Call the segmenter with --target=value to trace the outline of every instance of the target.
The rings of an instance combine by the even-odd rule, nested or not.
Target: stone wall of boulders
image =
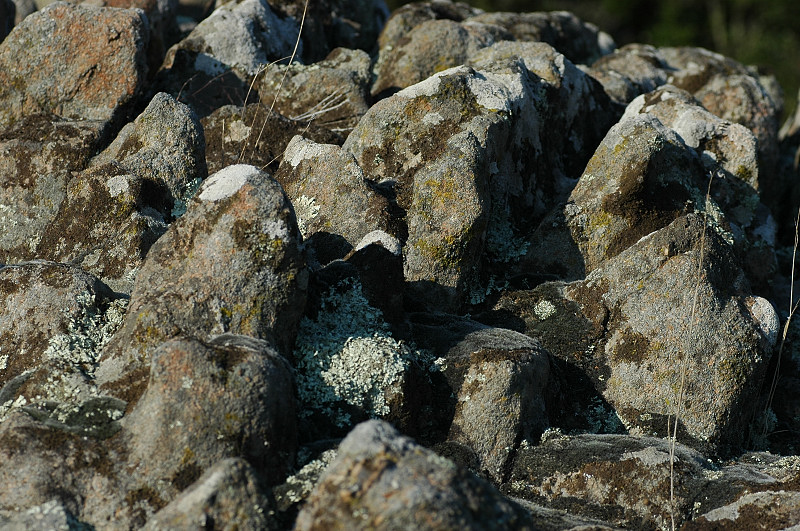
[[[219,0],[206,18],[174,0],[35,4],[20,0],[0,0],[0,529],[664,529],[671,528],[782,529],[800,520],[800,328],[790,322],[796,210],[800,201],[800,113],[781,124],[783,95],[773,77],[705,49],[616,46],[612,37],[567,12],[491,13],[443,0],[409,4],[390,14],[382,0]]]

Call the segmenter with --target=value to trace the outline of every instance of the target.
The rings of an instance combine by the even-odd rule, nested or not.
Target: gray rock
[[[746,494],[728,506],[717,508],[689,522],[683,529],[694,530],[706,529],[713,527],[721,528],[727,526],[744,529],[760,527],[767,529],[794,529],[800,519],[800,492],[787,492],[781,491],[769,491]]]
[[[105,123],[98,121],[76,121],[64,120],[52,115],[36,115],[21,119],[12,127],[0,134],[0,263],[13,263],[38,257],[38,250],[44,231],[55,218],[66,197],[68,184],[73,173],[84,169],[93,153],[100,148],[104,139]]]
[[[644,236],[669,224],[686,210],[688,202],[704,204],[704,195],[696,185],[704,173],[694,152],[688,149],[681,138],[651,114],[629,115],[610,130],[590,161],[574,189],[564,210],[567,223],[573,238],[584,258],[586,272],[592,271],[606,260],[617,255]]]
[[[568,437],[552,432],[539,445],[522,448],[516,455],[510,480],[503,490],[505,494],[530,500],[541,505],[563,510],[572,515],[599,519],[624,528],[656,529],[670,527],[672,509],[670,497],[670,443],[658,438],[615,435],[584,435]],[[703,473],[711,469],[704,456],[678,443],[675,448],[674,476],[675,480],[674,512],[675,524],[679,526],[692,506],[696,493],[708,481]]]
[[[47,529],[61,531],[69,531],[75,529],[82,529],[81,523],[77,521],[73,515],[58,500],[52,500],[41,505],[36,506],[26,510],[17,512],[6,518],[0,517],[0,527],[6,531],[26,531],[32,529]]]
[[[339,524],[354,529],[380,528],[449,529],[534,529],[530,517],[522,508],[502,497],[493,487],[399,433],[387,424],[379,421],[370,421],[357,426],[340,445],[337,458],[327,469],[298,516],[295,530],[326,529]]]
[[[451,309],[460,307],[470,289],[469,281],[476,272],[483,249],[490,204],[489,188],[493,161],[501,156],[510,130],[510,97],[504,86],[465,66],[443,72],[374,105],[347,139],[343,147],[354,155],[368,179],[393,187],[399,207],[407,211],[408,238],[404,247],[405,277],[415,295],[426,304]]]
[[[209,173],[214,173],[232,164],[245,163],[273,171],[277,171],[287,146],[296,135],[301,135],[316,142],[326,144],[340,144],[345,140],[342,136],[327,129],[308,122],[290,120],[269,110],[270,104],[254,103],[244,107],[232,105],[223,106],[201,120],[204,128],[206,141],[206,157]]]
[[[445,354],[443,371],[456,395],[456,404],[448,441],[464,445],[476,454],[479,473],[499,484],[505,479],[512,456],[522,440],[536,441],[549,424],[545,403],[545,392],[550,376],[549,356],[537,341],[517,332],[502,329],[486,328],[469,333]]]
[[[32,0],[12,0],[15,6],[14,25],[18,25],[28,16],[33,13],[37,11],[36,3]]]
[[[155,195],[160,192],[163,197],[146,199],[148,203],[157,207],[166,219],[179,216],[185,210],[186,204],[203,179],[207,176],[205,157],[205,141],[203,128],[195,114],[186,106],[165,93],[158,93],[139,116],[123,128],[112,143],[101,153],[92,159],[92,166],[115,161],[130,174],[151,183],[152,189],[149,193]]]
[[[284,354],[290,351],[305,302],[305,292],[308,278],[298,246],[300,236],[290,204],[278,183],[265,173],[252,166],[237,165],[228,167],[207,179],[192,200],[186,213],[174,223],[150,250],[137,276],[127,317],[121,329],[106,349],[99,370],[100,382],[124,394],[124,389],[138,388],[132,395],[137,397],[147,373],[146,361],[152,350],[165,340],[183,334],[202,339],[227,332],[274,340],[275,347]]]
[[[585,71],[600,82],[609,96],[615,101],[625,105],[641,94],[647,93],[668,82],[668,77],[666,60],[655,47],[649,45],[635,44],[628,44],[611,53],[600,58]]]
[[[681,405],[679,439],[686,444],[711,453],[729,453],[744,445],[749,423],[778,334],[778,317],[768,301],[751,295],[748,284],[735,261],[729,245],[696,215],[679,218],[668,226],[645,237],[588,275],[586,280],[567,284],[543,284],[527,296],[503,295],[494,309],[511,313],[524,322],[525,334],[541,339],[548,352],[580,368],[632,433],[663,434],[670,414],[674,423],[676,401]],[[683,380],[684,398],[677,397]]]
[[[132,410],[121,420],[122,428],[119,438],[127,448],[127,464],[133,472],[126,485],[150,488],[162,500],[168,503],[226,457],[242,457],[253,466],[266,485],[281,484],[285,479],[296,448],[296,417],[290,365],[263,340],[226,334],[205,343],[195,340],[178,338],[160,345],[151,355],[150,379],[146,391]]]
[[[419,24],[397,42],[386,43],[381,49],[375,69],[376,78],[371,91],[374,97],[383,97],[420,82],[436,73],[446,69],[464,64],[470,56],[480,49],[491,45],[500,40],[509,40],[513,38],[507,31],[498,26],[479,23],[460,23],[449,20],[429,20]]]
[[[324,264],[335,258],[342,258],[368,234],[376,230],[391,231],[393,223],[388,199],[378,193],[370,184],[352,154],[335,145],[318,144],[296,135],[286,148],[281,166],[275,177],[282,185],[293,203],[302,235],[316,251],[317,259]],[[324,248],[326,239],[337,236],[345,240],[349,248],[337,254]]]
[[[61,361],[76,373],[82,368],[91,374],[95,363],[92,340],[107,341],[92,335],[88,329],[93,327],[95,318],[102,313],[101,309],[113,299],[112,291],[96,278],[73,266],[41,261],[37,261],[0,268],[0,365],[0,410],[23,395],[22,404],[35,398],[36,393],[20,393],[19,388],[23,381],[17,380],[16,389],[9,382],[34,372],[49,361]],[[59,374],[49,375],[53,382],[58,382]],[[42,391],[41,384],[35,391]],[[70,345],[81,348],[69,349]]]
[[[266,105],[273,107],[275,111],[295,121],[310,122],[346,136],[369,108],[369,89],[371,81],[371,63],[369,55],[364,50],[334,49],[324,60],[311,65],[293,64],[289,66],[278,64],[271,65],[261,73],[255,87],[258,91],[260,101]]]
[[[215,529],[278,529],[277,525],[269,515],[270,502],[263,492],[255,470],[247,461],[239,458],[229,458],[221,461],[210,468],[194,483],[148,521],[144,529],[155,530],[176,530],[213,525]]]
[[[486,13],[467,18],[468,21],[500,26],[506,28],[516,41],[541,42],[548,43],[575,64],[591,64],[602,56],[611,53],[616,47],[613,38],[590,23],[584,22],[572,13],[565,11],[514,13],[502,12]]]
[[[148,178],[132,175],[117,163],[109,163],[92,167],[74,176],[70,181],[66,191],[67,198],[62,204],[58,214],[42,233],[36,254],[51,260],[74,263],[102,279],[114,289],[123,293],[130,293],[135,276],[152,244],[166,231],[166,216],[159,211],[164,211],[165,195],[155,192],[163,184],[149,180],[150,174],[143,172]]]
[[[149,40],[147,19],[141,11],[110,8],[95,8],[59,2],[26,18],[15,31],[13,37],[4,41],[0,47],[0,127],[7,127],[25,116],[42,113],[53,113],[67,119],[98,120],[107,121],[123,118],[142,88],[146,74],[146,51]]]

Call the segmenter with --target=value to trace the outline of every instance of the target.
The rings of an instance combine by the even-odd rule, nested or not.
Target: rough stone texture
[[[339,446],[337,458],[327,469],[298,516],[295,530],[326,529],[337,526],[353,529],[385,528],[442,529],[534,529],[530,518],[521,507],[501,497],[493,487],[447,460],[420,446],[385,423],[378,421],[369,421],[357,426]]]
[[[548,43],[575,64],[591,64],[604,55],[611,53],[616,46],[612,37],[601,31],[593,24],[584,22],[573,14],[565,11],[556,11],[552,12],[510,13],[499,12],[482,14],[468,18],[467,21],[494,25],[506,28],[516,41],[543,42]]]
[[[444,72],[374,105],[345,142],[344,150],[352,152],[368,179],[392,186],[399,206],[407,211],[408,238],[404,248],[405,275],[419,298],[430,304],[452,309],[460,305],[469,289],[468,280],[477,268],[488,221],[490,166],[503,149],[510,129],[510,106],[505,88],[464,66]]]
[[[285,150],[294,136],[301,135],[316,142],[324,144],[340,144],[344,141],[343,137],[325,128],[307,122],[290,120],[269,110],[269,104],[258,103],[245,106],[228,105],[220,108],[202,120],[206,139],[206,159],[209,173],[214,173],[231,164],[244,163],[249,164],[273,171],[277,171]]]
[[[198,24],[191,34],[170,49],[164,62],[164,68],[170,68],[179,50],[185,50],[194,56],[194,66],[197,71],[212,75],[218,75],[229,69],[234,69],[244,75],[254,75],[263,64],[282,59],[291,56],[299,29],[299,19],[289,18],[282,18],[275,14],[266,0],[245,0],[240,3],[231,3],[220,6],[207,18]]]
[[[290,365],[266,341],[226,333],[207,342],[178,338],[160,345],[151,355],[150,378],[147,389],[132,411],[121,420],[122,428],[119,437],[127,444],[127,464],[133,472],[129,485],[148,486],[161,500],[170,501],[225,457],[241,457],[251,464],[268,486],[283,483],[296,449],[296,415]]]
[[[301,232],[305,240],[315,249],[317,258],[322,264],[337,258],[342,258],[350,251],[369,233],[375,230],[393,231],[389,200],[378,193],[366,178],[352,155],[338,146],[315,143],[300,136],[295,136],[286,148],[281,166],[275,177],[282,185],[293,204]],[[343,238],[347,243],[338,254],[325,243],[334,237]]]
[[[96,8],[58,2],[30,16],[18,26],[0,47],[0,127],[7,127],[25,116],[42,113],[53,113],[67,119],[100,120],[106,121],[123,118],[141,90],[146,74],[146,51],[149,40],[148,21],[141,11],[111,8]]]
[[[688,531],[713,528],[752,529],[787,529],[794,528],[800,520],[800,492],[768,491],[745,495],[730,505],[713,510],[690,522],[682,528]]]
[[[586,271],[591,272],[606,260],[617,255],[646,235],[669,224],[687,209],[687,202],[704,203],[703,194],[695,184],[705,174],[694,153],[687,149],[682,138],[650,114],[628,116],[610,130],[590,161],[570,196],[564,211],[573,238],[584,258]]]
[[[103,143],[105,126],[101,121],[74,121],[64,120],[52,115],[36,115],[21,119],[12,127],[0,133],[0,263],[11,263],[36,257],[38,247],[45,229],[55,218],[66,196],[68,184],[74,172],[84,169],[93,153]]]
[[[296,63],[288,66],[278,64],[272,65],[261,73],[255,87],[258,91],[260,101],[266,105],[273,106],[275,111],[296,121],[310,122],[343,135],[348,135],[369,108],[369,88],[371,81],[371,63],[369,55],[364,51],[339,48],[334,50],[323,60],[308,66]]]
[[[613,525],[625,528],[654,529],[668,528],[671,522],[670,485],[670,442],[657,438],[614,435],[583,435],[571,437],[553,434],[537,446],[523,448],[516,455],[510,481],[504,489],[504,493],[566,511],[570,514],[601,519]],[[679,526],[689,510],[700,487],[708,483],[703,472],[711,467],[702,455],[678,443],[675,449],[675,523]]]
[[[377,77],[372,87],[372,94],[377,97],[386,96],[422,81],[438,72],[464,64],[470,56],[480,49],[491,45],[500,40],[512,40],[511,35],[501,27],[479,23],[460,23],[449,20],[429,20],[419,24],[397,42],[387,43],[381,50],[376,68]]]
[[[600,58],[587,69],[587,73],[599,81],[612,99],[617,102],[627,104],[637,96],[649,92],[666,83],[669,77],[666,72],[667,66],[664,58],[655,47],[649,45],[635,44],[628,44],[611,53]]]
[[[0,368],[0,409],[18,397],[18,389],[25,377],[49,361],[57,361],[59,351],[54,347],[59,336],[75,332],[88,310],[99,311],[98,307],[109,302],[112,297],[111,290],[97,279],[73,266],[40,261],[0,267]],[[86,359],[85,363],[92,365],[94,360]],[[17,385],[9,384],[17,378]],[[78,367],[80,360],[73,360]]]
[[[157,93],[138,117],[123,128],[112,143],[101,153],[92,159],[92,166],[115,161],[129,173],[151,183],[153,190],[149,193],[156,194],[161,193],[162,197],[147,199],[167,220],[176,217],[184,211],[187,202],[207,174],[205,159],[205,141],[203,128],[197,117],[190,108],[164,93]]]
[[[682,372],[685,376],[679,435],[684,443],[706,452],[732,453],[746,442],[748,424],[755,409],[757,395],[778,336],[778,317],[767,300],[752,296],[742,272],[736,264],[728,244],[695,215],[679,218],[667,227],[649,235],[588,275],[586,280],[567,284],[542,284],[529,295],[504,294],[495,307],[497,318],[507,312],[522,320],[524,333],[541,339],[548,352],[582,369],[629,429],[646,434],[664,434],[667,414],[674,416]]]
[[[166,216],[162,213],[166,194],[159,193],[159,183],[129,173],[116,162],[93,167],[73,177],[67,188],[67,198],[62,204],[58,214],[42,233],[37,255],[53,260],[74,263],[102,279],[114,289],[124,293],[130,293],[135,275],[151,245],[166,231]]]
[[[549,356],[538,342],[514,331],[486,327],[469,333],[445,354],[444,373],[456,395],[456,404],[448,441],[462,445],[476,453],[478,472],[498,484],[506,479],[510,459],[522,440],[537,440],[549,423],[545,405],[545,391],[550,375]]]
[[[276,523],[267,513],[270,504],[263,492],[256,472],[248,462],[239,458],[229,458],[221,461],[210,468],[194,483],[148,521],[144,529],[150,530],[185,529],[195,527],[202,528],[212,526],[216,529],[257,529],[264,530],[279,529]]]
[[[55,500],[51,500],[41,505],[36,506],[26,510],[18,512],[6,518],[0,516],[0,526],[6,531],[27,531],[31,529],[43,529],[62,530],[79,529],[81,524],[75,518],[61,503]]]
[[[304,305],[307,274],[298,246],[300,236],[291,206],[279,184],[267,174],[251,166],[237,165],[228,167],[207,179],[192,200],[186,213],[174,223],[150,250],[137,276],[127,317],[122,327],[104,353],[99,373],[101,382],[117,393],[138,395],[147,373],[147,360],[153,348],[167,339],[183,334],[203,339],[220,333],[229,332],[270,339],[283,354],[290,351]]]

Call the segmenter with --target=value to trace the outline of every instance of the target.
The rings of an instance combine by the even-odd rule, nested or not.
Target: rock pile
[[[784,327],[790,294],[800,117],[778,129],[783,100],[774,80],[710,50],[630,45],[617,49],[610,35],[568,13],[491,13],[443,0],[409,4],[390,14],[381,0],[303,2],[220,1],[208,18],[178,27],[175,2],[56,3],[19,19],[13,28],[0,29],[0,225],[0,528],[189,529],[402,529],[741,528],[784,528],[800,520],[800,328]]]

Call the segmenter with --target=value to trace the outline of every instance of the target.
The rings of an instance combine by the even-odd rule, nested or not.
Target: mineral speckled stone
[[[142,11],[111,8],[100,8],[57,2],[30,16],[17,27],[11,36],[0,44],[0,127],[6,127],[25,116],[42,113],[54,113],[64,118],[107,121],[123,117],[142,89],[146,74],[146,51],[150,36],[147,20]]]

